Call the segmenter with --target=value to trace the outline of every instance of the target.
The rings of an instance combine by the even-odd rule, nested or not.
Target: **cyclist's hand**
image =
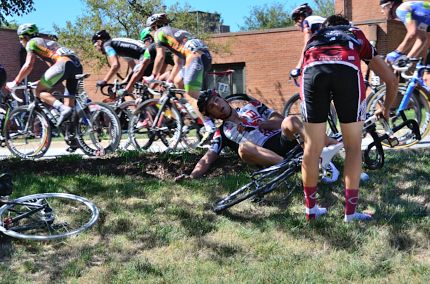
[[[275,130],[273,129],[278,129],[278,127],[275,127],[274,123],[272,121],[268,120],[264,121],[261,121],[258,125],[259,130],[263,132],[266,131]]]
[[[96,87],[99,87],[100,88],[106,85],[108,83],[104,80],[100,80],[96,82]]]
[[[389,118],[390,116],[390,109],[385,107],[382,103],[378,101],[376,106],[376,110],[373,114],[380,118],[381,118],[381,116],[385,119]]]
[[[9,89],[7,90],[12,91],[18,84],[15,80],[14,81],[8,82],[6,84],[6,89]]]
[[[166,81],[165,84],[166,87],[169,88],[174,88],[175,87],[174,83],[170,81]]]
[[[290,71],[290,75],[292,78],[296,78],[300,76],[301,72],[301,69],[299,68],[295,68]]]
[[[405,56],[405,54],[403,54],[403,53],[396,50],[395,50],[391,52],[386,55],[386,58],[385,58],[388,63],[393,64],[402,56]]]
[[[187,179],[191,179],[191,176],[186,174],[182,174],[174,178],[174,182],[179,182]]]
[[[151,84],[149,83],[154,83],[155,81],[155,77],[152,73],[150,76],[144,76],[143,79],[144,83]]]

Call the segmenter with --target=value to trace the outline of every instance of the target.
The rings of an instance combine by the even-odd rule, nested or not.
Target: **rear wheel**
[[[421,137],[423,137],[429,133],[430,129],[430,108],[428,100],[426,98],[419,90],[415,89],[404,111],[406,118],[415,120],[419,126]],[[398,108],[406,91],[407,86],[403,84],[399,86],[399,89],[397,95],[390,110],[390,118],[388,121],[391,128],[393,128],[401,124],[403,120],[401,116],[396,114]],[[399,144],[396,148],[402,148],[411,146],[419,142],[416,138],[412,130],[406,126],[394,133],[394,137],[398,138]],[[376,111],[378,102],[383,104],[386,93],[386,88],[382,87],[374,96],[369,97],[367,105],[367,112],[371,115]],[[383,134],[386,132],[381,125],[375,130],[379,133]],[[391,146],[385,141],[381,141],[384,146]]]
[[[235,109],[240,108],[244,106],[254,99],[246,94],[234,94],[226,97],[225,96],[226,101]]]
[[[98,156],[113,152],[118,148],[121,137],[121,131],[119,119],[115,113],[110,107],[103,103],[91,103],[86,111],[87,117],[83,116],[79,116],[76,131],[77,140],[84,153],[90,156]],[[88,120],[88,116],[90,119],[90,123]]]
[[[15,238],[31,240],[50,240],[68,237],[83,232],[92,226],[97,220],[99,215],[99,211],[93,203],[82,197],[70,194],[60,193],[42,193],[22,197],[0,207],[0,228],[4,227],[6,230],[0,229],[1,232]]]
[[[51,128],[47,118],[43,113],[35,109],[30,113],[27,106],[21,106],[12,111],[7,118],[4,130],[6,144],[11,153],[20,158],[31,159],[42,157],[48,150],[51,142]]]

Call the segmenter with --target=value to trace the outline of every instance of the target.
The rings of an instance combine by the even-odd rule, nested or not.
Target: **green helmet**
[[[148,28],[143,29],[140,34],[140,40],[143,41],[148,38],[152,38],[151,32],[151,28],[150,27],[146,27]]]
[[[31,37],[37,36],[39,32],[39,31],[36,25],[32,23],[27,23],[20,25],[17,30],[17,32],[18,36],[27,35]]]

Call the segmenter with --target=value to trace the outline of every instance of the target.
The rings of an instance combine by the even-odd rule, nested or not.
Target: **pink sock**
[[[345,189],[345,215],[350,215],[355,213],[357,203],[358,203],[359,190],[357,189]]]
[[[310,187],[304,186],[304,191],[306,206],[306,208],[311,209],[315,207],[316,203],[316,195],[317,187]],[[315,214],[306,214],[306,218],[307,220],[311,219],[315,219]]]

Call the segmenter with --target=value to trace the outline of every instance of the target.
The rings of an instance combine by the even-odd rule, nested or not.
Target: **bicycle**
[[[426,86],[423,80],[423,73],[428,66],[422,64],[422,58],[411,58],[403,61],[398,65],[393,65],[394,70],[401,72],[401,76],[408,82],[399,84],[399,89],[391,110],[391,114],[389,120],[390,125],[393,129],[405,125],[409,126],[402,131],[397,133],[396,136],[399,142],[398,148],[409,147],[417,143],[430,132],[430,88]],[[368,99],[367,111],[372,114],[376,109],[377,103],[383,103],[386,91],[385,85],[376,93]],[[417,63],[413,75],[407,75],[406,73],[414,63]],[[412,124],[406,124],[407,121],[412,119],[417,122],[417,126]],[[415,127],[418,127],[420,135],[416,135],[416,131]],[[388,142],[383,142],[384,147]]]
[[[4,133],[7,147],[15,156],[26,159],[33,159],[42,157],[48,150],[52,139],[52,135],[51,128],[57,128],[59,133],[63,134],[66,142],[74,150],[78,147],[86,154],[90,156],[99,156],[116,150],[120,141],[120,128],[118,118],[113,110],[105,104],[101,103],[95,103],[90,101],[83,87],[83,80],[90,76],[86,74],[75,75],[78,82],[78,93],[75,98],[75,104],[72,108],[72,114],[57,127],[57,121],[59,114],[55,109],[51,109],[38,98],[34,95],[35,83],[29,83],[25,85],[18,86],[14,91],[21,89],[28,92],[31,102],[27,105],[21,106],[12,111],[6,119],[6,123]]]
[[[95,204],[85,198],[76,195],[64,193],[44,193],[28,195],[12,200],[6,199],[12,192],[12,180],[10,174],[2,174],[0,177],[0,233],[14,238],[43,241],[59,239],[69,237],[80,233],[88,229],[95,224],[99,217],[99,211]]]
[[[0,88],[0,146],[2,147],[6,147],[6,140],[4,136],[3,135],[3,131],[5,127],[5,123],[6,119],[9,115],[12,110],[18,107],[18,101],[22,101],[22,100],[12,93],[3,93]]]
[[[198,145],[202,137],[202,131],[204,130],[203,123],[198,117],[190,103],[183,97],[185,90],[172,88],[164,86],[162,81],[155,81],[166,89],[161,94],[159,99],[148,99],[137,106],[129,125],[129,134],[132,142],[136,149],[141,150],[151,151],[150,147],[158,140],[162,143],[154,144],[154,151],[173,151],[177,149],[179,143],[183,144],[183,148],[193,148]],[[156,94],[156,91],[150,90],[151,93]],[[182,94],[182,98],[177,96]]]
[[[129,124],[134,111],[136,109],[137,105],[146,100],[154,97],[154,95],[148,87],[140,82],[135,83],[133,92],[129,94],[128,93],[121,96],[117,96],[117,91],[126,87],[127,81],[123,82],[119,82],[117,79],[113,84],[107,84],[100,89],[102,94],[107,97],[106,102],[109,106],[113,108],[119,119],[122,132],[120,133],[127,135],[127,140],[123,146],[120,146],[124,149],[128,149],[130,145],[134,147],[128,134]],[[132,99],[126,100],[126,96],[130,97]]]
[[[215,202],[213,209],[214,212],[218,213],[235,205],[247,199],[252,198],[259,200],[269,193],[283,185],[288,186],[287,182],[291,176],[300,171],[301,167],[303,151],[302,147],[299,142],[293,149],[289,151],[282,162],[264,169],[259,170],[251,174],[251,181],[225,197]],[[385,133],[380,136],[376,130],[375,122],[382,120],[374,115],[365,120],[363,131],[363,135],[370,134],[373,140],[366,148],[363,154],[364,158],[363,161],[367,168],[372,169],[377,169],[382,168],[385,162],[385,156],[381,141],[388,139],[390,133]],[[332,167],[331,161],[334,155],[342,149],[343,145],[340,138],[340,143],[333,145],[337,147],[327,155],[322,155],[320,164],[323,171],[328,170]],[[287,198],[295,191],[292,187],[287,194]]]

